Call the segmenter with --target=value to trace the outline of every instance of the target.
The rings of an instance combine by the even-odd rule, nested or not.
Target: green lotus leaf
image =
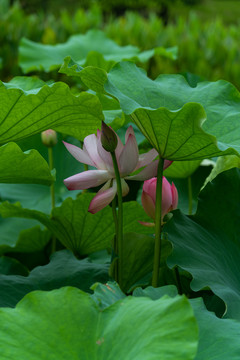
[[[51,185],[55,180],[50,171],[48,164],[44,158],[39,154],[37,150],[30,150],[26,152],[22,152],[22,151],[18,145],[14,143],[9,143],[5,145],[0,147],[0,183],[13,183],[32,184],[36,184]]]
[[[101,311],[90,295],[74,288],[67,287],[49,292],[33,292],[29,294],[19,303],[15,309],[3,308],[0,312],[0,335],[1,339],[0,350],[2,359],[18,358],[20,360],[39,360],[47,358],[53,360],[77,359],[82,359],[115,360],[167,360],[193,360],[197,351],[198,339],[198,330],[191,306],[185,296],[172,298],[165,297],[156,301],[146,298],[127,297]]]
[[[221,360],[228,358],[232,360],[238,360],[239,356],[239,346],[240,322],[230,319],[219,319],[214,313],[207,311],[203,302],[202,298],[197,298],[195,299],[191,299],[190,302],[197,320],[199,328],[199,342],[198,351],[195,360],[208,360],[212,359]],[[170,285],[158,288],[149,287],[145,289],[137,288],[132,295],[137,296],[147,296],[153,300],[156,300],[167,294],[171,297],[176,296],[177,289],[173,286]],[[107,298],[106,293],[103,302]]]
[[[191,216],[186,216],[177,210],[173,212],[174,216],[165,226],[164,229],[168,234],[168,238],[173,244],[173,253],[167,261],[170,266],[178,265],[192,274],[193,278],[191,283],[191,287],[195,292],[205,287],[210,287],[212,291],[226,303],[226,312],[225,316],[237,319],[240,319],[240,267],[239,263],[240,251],[240,170],[235,168],[219,174],[213,181],[208,183],[204,189],[200,192],[197,211],[195,215]]]
[[[176,59],[177,53],[177,48],[175,47],[166,49],[162,47],[160,47],[142,52],[135,46],[120,46],[112,40],[108,38],[103,31],[94,29],[89,31],[85,34],[79,34],[71,36],[68,41],[62,44],[48,45],[34,42],[25,38],[21,39],[19,50],[19,64],[23,71],[25,73],[42,70],[48,72],[59,68],[66,56],[70,56],[80,65],[87,65],[100,66],[107,70],[111,68],[113,64],[119,61],[128,59],[143,62],[147,61],[156,54],[172,59]]]
[[[100,126],[103,119],[102,108],[98,98],[94,95],[86,93],[82,93],[77,97],[74,96],[67,85],[63,83],[56,83],[50,86],[46,85],[40,88],[36,88],[26,91],[13,87],[13,84],[0,83],[0,105],[1,109],[0,120],[1,127],[0,134],[0,145],[10,141],[17,141],[21,139],[38,133],[44,130],[51,128],[66,134],[72,135],[78,139],[82,139],[91,133],[94,133]]]
[[[208,157],[213,157],[226,154],[238,154],[234,149],[228,149],[222,152],[219,148],[215,137],[204,132],[201,127],[206,119],[206,115],[202,105],[195,103],[187,103],[179,111],[170,111],[165,108],[160,108],[156,110],[140,109],[135,110],[131,115],[131,117],[152,146],[157,150],[161,157],[172,161],[181,160],[197,160],[204,159]]]
[[[0,307],[13,307],[28,293],[35,290],[41,290],[48,291],[65,286],[73,286],[85,291],[90,292],[90,288],[92,284],[98,281],[106,282],[109,278],[108,273],[108,265],[96,264],[89,261],[89,259],[77,260],[70,251],[64,250],[55,252],[52,256],[49,264],[42,266],[35,267],[26,277],[27,274],[8,275],[0,274],[0,284],[1,288],[0,299]]]
[[[55,207],[52,212],[51,216],[40,211],[22,208],[20,203],[12,204],[7,201],[0,203],[0,215],[5,218],[12,217],[18,217],[28,219],[33,219],[37,220],[49,229],[63,245],[72,250],[76,255],[81,256],[104,249],[109,248],[115,232],[115,228],[112,217],[112,211],[110,207],[105,208],[96,214],[92,214],[87,211],[94,194],[88,193],[83,193],[75,200],[68,198],[64,201],[60,207]],[[144,221],[148,218],[141,206],[135,202],[124,203],[124,232],[132,231],[132,229],[138,230],[144,233],[151,233],[152,229],[143,226],[139,224],[138,220]]]
[[[196,87],[191,87],[184,77],[180,75],[161,75],[154,80],[148,78],[145,72],[134,64],[129,62],[120,62],[113,67],[108,74],[102,77],[103,82],[99,83],[100,77],[96,75],[96,84],[91,86],[98,86],[98,89],[102,88],[104,91],[118,100],[123,111],[128,115],[132,114],[138,109],[148,115],[150,110],[155,110],[163,107],[171,111],[176,111],[182,108],[186,103],[193,102],[201,104],[206,112],[206,121],[202,124],[203,130],[217,138],[219,149],[223,151],[231,147],[240,153],[240,145],[239,141],[240,125],[238,114],[240,111],[240,98],[238,90],[231,84],[222,80],[215,82],[199,82]],[[87,67],[82,70],[82,75],[85,79],[84,82],[88,81],[90,86],[94,81],[94,67]],[[150,127],[147,126],[146,133],[151,131]],[[95,71],[98,73],[99,69],[95,67]]]

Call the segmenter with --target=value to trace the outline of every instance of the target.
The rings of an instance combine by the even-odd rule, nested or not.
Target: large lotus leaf
[[[140,298],[128,297],[116,303],[101,311],[90,295],[74,288],[67,287],[49,292],[34,292],[29,294],[13,309],[5,308],[0,310],[0,335],[1,339],[0,348],[2,359],[37,360],[45,359],[54,360],[68,360],[70,355],[72,359],[122,360],[167,360],[193,360],[197,351],[198,339],[198,330],[191,306],[185,297],[177,297],[173,299],[165,297],[156,301],[146,298]]]
[[[61,206],[53,209],[51,217],[43,212],[22,208],[19,203],[11,204],[7,201],[0,204],[0,215],[5,218],[12,217],[19,217],[38,220],[51,231],[66,247],[70,249],[76,254],[83,255],[107,248],[111,246],[111,241],[115,233],[115,229],[112,214],[111,208],[107,207],[94,215],[88,212],[88,208],[94,194],[84,193],[75,200],[68,198],[63,202]],[[124,232],[136,230],[146,233],[151,233],[152,230],[139,224],[138,220],[146,221],[147,217],[141,206],[135,202],[124,203]]]
[[[1,127],[0,134],[0,143],[5,143],[11,141],[16,141],[50,128],[57,130],[66,134],[72,135],[77,138],[82,139],[91,133],[94,133],[100,126],[103,117],[101,105],[99,100],[96,96],[86,93],[82,93],[77,97],[74,96],[67,85],[63,83],[56,83],[50,86],[45,85],[41,88],[24,91],[17,88],[12,88],[12,84],[8,85],[0,82],[0,109],[1,107],[0,122]]]
[[[228,359],[235,360],[239,360],[239,350],[240,322],[230,319],[219,319],[214,313],[207,311],[201,298],[191,299],[190,302],[197,320],[199,328],[199,342],[198,351],[195,360],[208,360],[212,359],[219,360],[224,360]],[[176,296],[176,289],[172,286],[164,286],[166,287],[157,288],[149,287],[143,290],[140,288],[136,289],[133,294],[135,296],[147,296],[153,300],[157,300],[165,294],[167,294],[172,297]],[[102,298],[102,302],[106,301],[106,293]]]
[[[160,108],[156,110],[143,109],[143,108],[135,110],[131,116],[136,124],[152,146],[157,150],[161,157],[171,160],[195,160],[227,154],[238,153],[232,149],[225,150],[223,153],[217,146],[216,139],[215,137],[204,132],[201,126],[204,122],[206,118],[205,112],[202,106],[196,103],[187,103],[179,111],[171,111],[165,108]]]
[[[49,185],[54,182],[54,178],[51,174],[49,167],[47,163],[37,151],[33,149],[27,152],[22,152],[18,145],[14,143],[8,143],[0,148],[0,183],[11,183],[38,184]]]
[[[115,65],[108,74],[99,75],[100,68],[96,68],[96,86],[119,100],[121,107],[126,114],[132,114],[135,110],[140,108],[149,109],[157,109],[160,107],[165,107],[169,110],[177,110],[185,104],[189,102],[196,102],[201,104],[204,108],[207,115],[207,119],[203,124],[203,130],[217,138],[219,148],[224,151],[231,146],[240,153],[240,144],[239,140],[240,124],[238,114],[240,110],[240,98],[238,90],[231,84],[225,81],[209,82],[199,82],[196,87],[191,87],[182,75],[160,75],[155,81],[148,78],[145,72],[134,64],[129,62],[122,62]],[[93,67],[87,67],[82,70],[86,85],[93,85],[95,76]],[[101,78],[103,83],[98,83]]]
[[[43,70],[48,72],[59,68],[62,63],[64,58],[69,55],[77,62],[81,65],[87,65],[100,66],[107,70],[116,62],[128,59],[145,62],[155,55],[155,53],[172,59],[176,59],[176,48],[165,49],[161,47],[143,52],[141,53],[137,47],[129,45],[127,46],[120,46],[112,40],[107,37],[104,32],[95,29],[89,31],[85,34],[79,34],[71,36],[66,43],[53,45],[47,45],[36,43],[25,38],[21,39],[19,50],[19,65],[25,73],[38,70]]]
[[[192,274],[193,278],[191,286],[195,292],[207,286],[227,304],[227,311],[226,315],[229,317],[240,319],[240,265],[239,261],[240,255],[240,169],[232,169],[220,174],[200,192],[198,206],[196,214],[188,217],[178,211],[174,211],[174,216],[165,226],[164,230],[168,233],[168,238],[173,244],[173,252],[168,261],[169,266],[178,265]]]
[[[101,282],[105,282],[109,279],[108,272],[108,265],[96,264],[90,262],[89,259],[80,260],[76,259],[70,251],[66,250],[55,252],[52,256],[49,264],[43,266],[39,266],[32,270],[28,276],[12,275],[0,275],[0,285],[1,289],[0,296],[0,307],[14,307],[17,303],[20,300],[28,293],[34,290],[44,290],[44,291],[56,289],[65,286],[73,286],[85,291],[89,292],[92,284],[98,281]]]

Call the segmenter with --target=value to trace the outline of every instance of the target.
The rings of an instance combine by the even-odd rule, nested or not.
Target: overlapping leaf
[[[199,342],[198,351],[195,360],[208,360],[213,359],[220,360],[224,360],[228,358],[232,360],[238,360],[239,356],[239,350],[240,322],[231,319],[219,319],[214,313],[207,311],[201,298],[191,299],[190,302],[197,320],[199,328]],[[139,288],[134,291],[134,296],[147,296],[154,300],[156,300],[167,294],[172,297],[176,296],[177,289],[172,286],[163,286],[165,287],[158,288],[148,287],[143,290]],[[106,301],[106,293],[102,295],[102,301]]]
[[[115,229],[112,217],[112,211],[109,206],[94,215],[88,212],[90,202],[94,195],[89,193],[84,193],[75,200],[68,198],[63,202],[61,206],[53,209],[51,216],[39,211],[21,208],[20,204],[11,204],[7,202],[0,203],[0,215],[5,218],[12,217],[20,217],[28,219],[34,219],[39,221],[51,231],[67,248],[71,249],[74,253],[82,256],[93,252],[107,248],[111,246],[111,241],[115,233]],[[135,202],[124,203],[124,232],[128,232],[133,230],[145,233],[151,233],[152,230],[139,224],[138,220],[145,220],[147,217],[141,206]]]
[[[198,337],[198,330],[191,306],[185,297],[163,298],[156,301],[145,298],[128,297],[103,310],[99,309],[93,299],[87,294],[77,289],[68,287],[48,292],[34,292],[28,295],[19,303],[15,309],[1,309],[0,335],[1,339],[0,348],[1,356],[3,360],[16,357],[20,360],[41,360],[47,357],[52,360],[59,359],[69,359],[69,353],[72,359],[79,359],[79,353],[82,359],[117,360],[143,360],[148,359],[155,360],[193,360],[197,351]]]
[[[0,241],[0,255],[11,252],[27,253],[31,253],[39,251],[43,249],[50,240],[50,235],[49,231],[42,230],[37,221],[30,219],[8,218],[6,219],[0,219],[1,234]]]
[[[96,132],[97,128],[100,128],[101,120],[103,120],[102,107],[97,97],[91,94],[85,93],[81,93],[79,97],[72,95],[68,86],[63,83],[56,83],[50,86],[46,85],[40,88],[25,91],[15,88],[12,84],[8,85],[0,82],[0,106],[1,110],[0,119],[0,144],[12,141],[16,141],[26,137],[40,132],[49,128],[52,128],[66,134],[72,135],[79,139],[82,139],[89,134]]]
[[[240,122],[238,116],[240,109],[240,99],[239,94],[236,88],[226,81],[210,82],[200,82],[193,88],[189,85],[183,76],[179,75],[161,75],[154,81],[147,77],[145,72],[134,64],[127,62],[122,62],[115,65],[107,75],[102,69],[101,77],[99,73],[100,69],[96,69],[96,83],[94,84],[95,75],[93,67],[88,67],[82,70],[82,77],[87,86],[98,86],[99,91],[102,88],[106,92],[119,100],[121,107],[126,114],[132,114],[136,111],[141,114],[145,113],[144,120],[147,121],[147,116],[151,110],[155,110],[163,107],[171,111],[175,111],[181,108],[187,103],[192,102],[196,102],[202,105],[207,115],[207,119],[203,124],[203,130],[217,138],[218,142],[218,146],[220,150],[225,150],[230,147],[240,152],[239,134],[240,130]],[[145,130],[149,135],[152,130],[149,126]],[[99,83],[102,78],[103,82]]]
[[[11,183],[38,184],[49,185],[54,182],[54,178],[51,173],[49,167],[47,163],[35,149],[31,150],[27,152],[22,152],[20,148],[17,144],[13,143],[8,143],[0,148],[0,183]]]
[[[24,38],[21,41],[19,51],[19,65],[25,73],[37,70],[43,70],[47,72],[58,69],[63,62],[64,58],[69,55],[77,62],[81,65],[88,65],[99,66],[107,70],[111,68],[114,63],[126,59],[134,59],[137,61],[145,62],[155,54],[155,53],[172,59],[176,58],[177,49],[173,48],[165,49],[161,47],[143,52],[140,52],[139,48],[130,45],[126,46],[120,46],[113,41],[106,37],[104,32],[95,29],[89,31],[85,34],[80,34],[71,36],[66,43],[54,45],[46,45],[34,42]]]
[[[173,244],[174,249],[172,254],[168,260],[170,266],[177,264],[188,271],[194,276],[191,285],[193,290],[197,291],[207,286],[226,303],[227,309],[226,316],[229,317],[240,319],[240,267],[239,263],[240,253],[240,170],[236,169],[232,169],[219,175],[202,190],[199,196],[199,202],[196,215],[188,217],[175,210],[173,218],[165,226],[164,230],[168,232],[168,238]]]
[[[28,276],[19,276],[23,274],[15,275],[0,275],[0,285],[1,289],[0,298],[0,307],[13,307],[28,293],[35,290],[41,290],[48,291],[59,288],[63,286],[74,286],[82,290],[89,292],[92,284],[98,281],[106,282],[109,278],[108,273],[108,265],[96,264],[90,262],[89,259],[77,260],[70,251],[66,250],[59,251],[52,255],[50,263],[43,266],[39,266],[32,270]]]

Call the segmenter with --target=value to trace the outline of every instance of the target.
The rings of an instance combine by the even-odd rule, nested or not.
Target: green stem
[[[189,215],[192,215],[192,185],[191,176],[188,176],[188,199],[189,211]]]
[[[118,219],[116,207],[116,195],[112,201],[112,209],[113,217],[115,225],[115,234],[113,242],[113,254],[114,256],[112,258],[114,262],[115,259],[116,254],[118,254],[117,244],[117,240],[116,236],[118,229]],[[114,264],[114,277],[117,282],[118,276],[118,267],[116,261]]]
[[[111,153],[114,169],[117,184],[118,204],[118,223],[116,237],[117,241],[118,259],[118,282],[121,287],[123,276],[123,250],[124,252],[123,245],[123,216],[122,195],[121,179],[120,175],[118,165],[116,157],[115,152],[111,152]]]
[[[118,219],[116,207],[116,195],[112,201],[112,210],[113,216],[115,227],[115,233],[117,233],[118,229]]]
[[[159,271],[161,255],[161,227],[162,197],[162,187],[163,169],[164,159],[160,158],[157,173],[156,199],[155,208],[155,239],[154,260],[153,269],[152,286],[154,287],[158,287],[159,279]]]
[[[51,196],[51,205],[52,211],[55,206],[55,185],[56,184],[52,183],[50,188]],[[53,165],[53,149],[54,148],[50,147],[48,149],[48,154],[49,166],[50,170],[53,170],[54,166]],[[51,253],[54,253],[56,250],[56,238],[53,234],[52,241],[52,246]]]

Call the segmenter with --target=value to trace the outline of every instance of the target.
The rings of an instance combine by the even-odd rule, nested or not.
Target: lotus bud
[[[114,131],[102,121],[101,134],[101,143],[103,148],[108,152],[114,152],[117,147],[118,142],[117,137]]]
[[[57,135],[56,131],[52,130],[53,129],[49,129],[47,130],[42,132],[41,135],[41,139],[43,144],[47,147],[52,147],[56,145],[57,143]]]
[[[172,210],[177,209],[178,199],[178,193],[174,183],[170,184],[164,176],[162,182],[162,211],[161,220],[163,224],[163,219],[166,214]],[[155,210],[156,192],[157,178],[155,177],[144,182],[142,196],[141,198],[143,207],[146,213],[153,219],[155,219]]]

